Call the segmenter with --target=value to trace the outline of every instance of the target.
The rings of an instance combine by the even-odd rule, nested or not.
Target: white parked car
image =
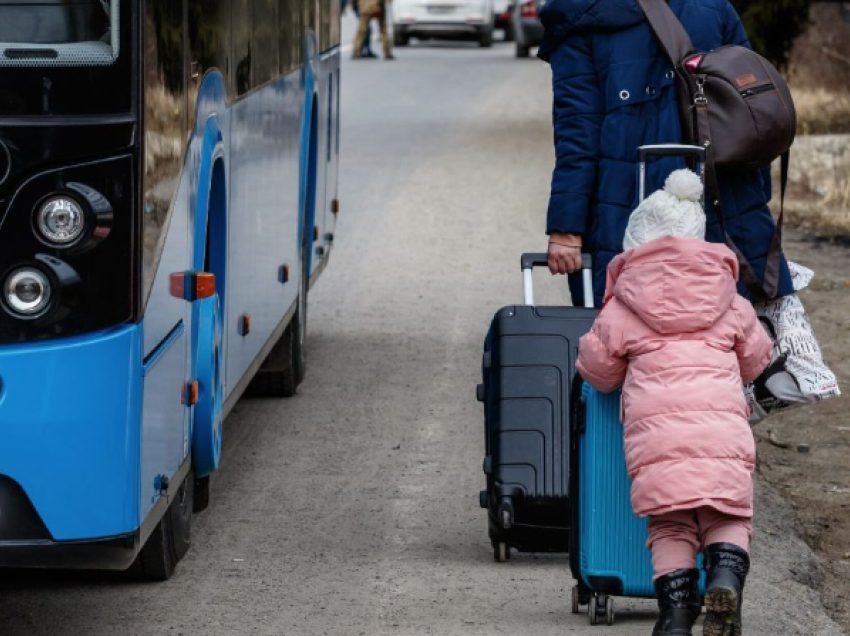
[[[478,41],[481,47],[492,47],[494,26],[494,0],[394,0],[392,4],[393,18],[393,37],[395,46],[406,46],[411,36],[421,39],[469,39]]]

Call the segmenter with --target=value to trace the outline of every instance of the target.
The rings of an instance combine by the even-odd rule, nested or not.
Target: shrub
[[[808,0],[731,0],[742,19],[753,47],[777,66],[783,69],[787,64],[793,42],[803,31],[807,25],[810,4]]]

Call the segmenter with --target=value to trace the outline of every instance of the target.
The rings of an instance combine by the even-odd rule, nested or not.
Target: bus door
[[[189,208],[191,182],[185,170],[188,130],[186,0],[148,0],[144,5],[142,80],[144,84],[144,102],[140,109],[144,121],[143,194],[143,293],[146,300],[144,311],[146,359],[155,359],[155,364],[146,366],[142,440],[141,515],[143,520],[164,492],[162,477],[170,478],[185,461],[191,449],[189,400],[191,392],[192,303],[172,295],[171,275],[191,270],[193,217]]]

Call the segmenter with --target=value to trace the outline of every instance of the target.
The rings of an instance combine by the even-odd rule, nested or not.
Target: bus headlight
[[[44,202],[37,211],[37,227],[43,239],[49,243],[59,246],[68,246],[80,239],[85,228],[85,215],[82,206],[71,197],[59,195],[51,198]]]
[[[17,315],[24,317],[36,316],[47,308],[52,294],[50,284],[46,275],[36,268],[22,267],[10,273],[3,285],[4,300],[8,308]]]

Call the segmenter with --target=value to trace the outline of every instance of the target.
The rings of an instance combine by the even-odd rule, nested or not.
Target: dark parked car
[[[494,0],[494,8],[495,28],[503,30],[504,36],[504,41],[509,42],[514,39],[513,20],[513,2],[510,0]]]
[[[513,9],[513,20],[514,36],[516,44],[516,58],[529,58],[530,48],[539,46],[542,39],[544,30],[539,17],[539,11],[544,4],[544,0],[516,0]]]

